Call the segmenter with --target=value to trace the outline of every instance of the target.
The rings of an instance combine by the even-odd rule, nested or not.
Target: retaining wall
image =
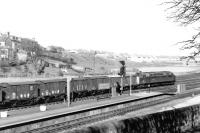
[[[73,133],[123,133],[172,133],[177,132],[175,133],[184,132],[187,130],[191,130],[196,129],[196,127],[200,126],[200,105],[194,105],[196,106],[192,106],[171,110],[157,113],[139,117],[135,118],[127,118],[120,120],[116,121],[110,121],[105,123],[92,126],[72,131],[70,132]]]

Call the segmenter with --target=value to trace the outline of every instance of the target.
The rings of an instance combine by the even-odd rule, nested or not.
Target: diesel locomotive
[[[96,98],[100,96],[111,96],[112,88],[116,88],[116,83],[121,83],[121,80],[123,80],[123,91],[130,89],[130,82],[132,90],[144,88],[154,87],[168,85],[174,85],[176,80],[175,76],[172,72],[166,71],[161,71],[159,72],[146,72],[138,73],[134,75],[130,76],[124,76],[123,78],[119,76],[102,76],[75,78],[70,79],[64,78],[60,79],[38,80],[22,82],[14,82],[0,83],[0,109],[4,109],[6,108],[32,105],[48,103],[52,102],[63,101],[67,99],[67,91],[71,90],[70,91],[70,102],[74,102],[78,100],[91,99]]]

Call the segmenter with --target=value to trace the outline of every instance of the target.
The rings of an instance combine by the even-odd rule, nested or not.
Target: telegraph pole
[[[70,99],[71,99],[70,96],[70,90],[71,90],[70,86],[72,86],[70,84],[72,79],[71,78],[70,76],[68,79],[67,77],[67,106],[69,107],[71,103],[69,102],[71,102]]]
[[[96,51],[94,51],[94,56],[93,67],[94,71],[93,72],[95,75],[95,59]]]
[[[130,97],[132,94],[132,75],[130,73]]]

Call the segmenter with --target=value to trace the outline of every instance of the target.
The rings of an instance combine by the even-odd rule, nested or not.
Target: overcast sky
[[[9,32],[13,35],[30,38],[35,38],[41,45],[45,46],[52,45],[61,46],[67,49],[88,49],[110,51],[118,53],[126,52],[132,54],[168,55],[182,55],[186,52],[180,52],[174,44],[179,41],[189,38],[195,31],[190,27],[181,27],[177,24],[166,19],[166,12],[164,12],[165,7],[160,5],[162,0],[147,0],[143,1],[137,0],[0,0],[1,5],[0,9],[1,15],[0,28],[0,32]]]

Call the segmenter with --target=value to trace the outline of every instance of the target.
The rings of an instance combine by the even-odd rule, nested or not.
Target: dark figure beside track
[[[121,87],[119,83],[120,82],[116,82],[117,86],[116,84],[116,89],[117,93],[121,95],[122,93],[121,88],[120,90]]]

